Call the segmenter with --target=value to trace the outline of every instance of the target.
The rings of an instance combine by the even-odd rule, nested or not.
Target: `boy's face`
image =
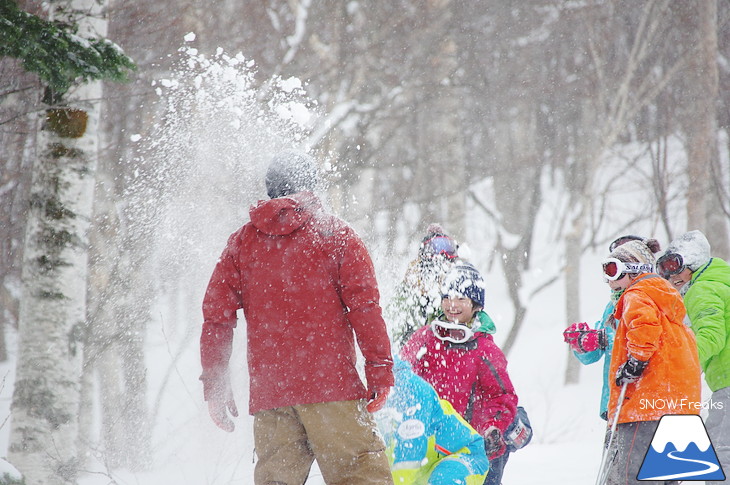
[[[680,273],[669,276],[668,280],[675,288],[679,289],[683,287],[686,283],[690,281],[693,273],[690,269],[685,267]]]
[[[442,298],[442,309],[448,321],[460,323],[466,323],[470,322],[474,314],[474,306],[472,301],[470,298],[458,295],[453,295]]]

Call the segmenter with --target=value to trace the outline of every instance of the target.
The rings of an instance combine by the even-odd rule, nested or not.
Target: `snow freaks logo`
[[[644,481],[677,480],[681,479],[687,481],[725,480],[725,476],[702,420],[699,415],[666,415],[661,418],[636,479]]]
[[[704,409],[723,410],[723,401],[716,402],[711,399],[705,402],[697,402],[691,401],[685,398],[679,399],[663,399],[665,398],[652,399],[642,398],[639,404],[641,409],[662,410],[680,412],[688,410],[690,411],[699,411]]]

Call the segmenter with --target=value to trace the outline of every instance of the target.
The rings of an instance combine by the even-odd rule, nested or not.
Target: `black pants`
[[[676,481],[640,481],[636,479],[659,422],[660,421],[641,421],[643,422],[622,423],[617,426],[609,452],[607,465],[609,468],[606,485],[671,485],[680,483]]]
[[[489,460],[490,467],[484,483],[484,485],[500,485],[505,466],[508,460],[510,452],[505,451],[503,455],[497,458]]]

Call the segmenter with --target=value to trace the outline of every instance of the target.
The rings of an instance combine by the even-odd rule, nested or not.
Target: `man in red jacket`
[[[213,272],[203,302],[204,321],[200,344],[204,394],[213,422],[228,432],[235,428],[229,415],[238,416],[231,392],[228,369],[237,310],[242,308],[247,326],[247,352],[250,387],[249,411],[254,417],[254,436],[257,461],[254,476],[255,485],[274,484],[299,485],[304,483],[315,458],[327,484],[393,484],[384,448],[370,413],[383,405],[393,382],[391,349],[381,311],[373,265],[363,242],[343,220],[325,212],[313,191],[318,184],[318,171],[313,158],[301,152],[287,151],[273,157],[266,176],[266,187],[271,200],[261,201],[250,209],[250,222],[232,234]],[[355,338],[363,356],[367,389],[356,368]]]

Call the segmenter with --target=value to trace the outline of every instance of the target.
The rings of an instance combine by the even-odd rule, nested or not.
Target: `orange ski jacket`
[[[640,275],[625,291],[617,303],[614,315],[618,323],[611,360],[610,377],[615,376],[620,366],[625,363],[630,355],[641,361],[649,361],[647,366],[637,382],[628,384],[618,421],[620,423],[659,420],[664,414],[699,414],[701,407],[701,372],[694,334],[683,322],[686,313],[681,294],[666,281],[654,273]],[[616,411],[621,388],[613,383],[611,387],[609,406],[609,422],[611,422]]]

